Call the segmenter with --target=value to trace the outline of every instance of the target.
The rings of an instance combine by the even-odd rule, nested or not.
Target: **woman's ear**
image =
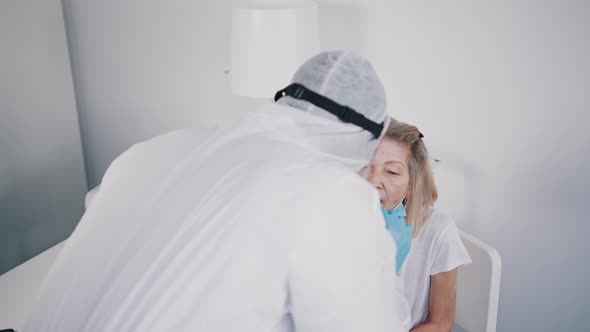
[[[411,190],[408,189],[406,192],[406,194],[402,202],[404,205],[404,207],[407,203],[409,199],[410,201],[411,197]]]

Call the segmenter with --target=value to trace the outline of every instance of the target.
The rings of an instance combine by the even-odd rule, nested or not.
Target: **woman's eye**
[[[400,174],[394,171],[387,171],[387,173],[395,175],[399,175]]]

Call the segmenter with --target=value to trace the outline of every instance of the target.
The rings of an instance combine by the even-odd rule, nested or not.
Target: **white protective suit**
[[[408,331],[408,310],[399,290],[399,280],[395,272],[395,245],[385,229],[377,192],[354,172],[369,161],[376,146],[366,144],[371,134],[357,127],[324,118],[287,106],[270,103],[200,140],[190,131],[178,131],[136,145],[115,160],[104,176],[99,193],[62,250],[45,281],[40,297],[23,332],[143,331],[265,332],[286,331],[311,332]]]

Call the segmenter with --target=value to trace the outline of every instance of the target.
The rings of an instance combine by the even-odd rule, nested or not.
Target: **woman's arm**
[[[431,276],[430,294],[429,305],[429,312],[428,319],[423,323],[413,328],[411,332],[450,332],[453,326],[455,317],[456,301],[457,268],[450,271],[439,273],[435,275]]]

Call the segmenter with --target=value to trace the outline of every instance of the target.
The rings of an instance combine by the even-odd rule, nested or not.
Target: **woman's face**
[[[410,178],[409,161],[410,151],[408,146],[386,137],[382,141],[373,159],[369,164],[359,171],[359,174],[367,179],[380,193],[381,202],[386,209],[392,209],[408,195],[408,187]]]

